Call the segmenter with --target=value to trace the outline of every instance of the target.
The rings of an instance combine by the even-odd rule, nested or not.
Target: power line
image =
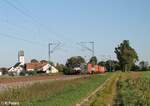
[[[0,36],[5,37],[12,39],[23,41],[27,43],[34,44],[42,46],[46,46],[45,45],[40,43],[41,42],[36,42],[25,39],[13,36],[8,34],[0,33]]]
[[[33,32],[33,30],[31,29],[26,29],[26,27],[24,26],[19,26],[21,25],[18,26],[17,24],[11,23],[7,20],[1,18],[0,21],[2,22],[10,25],[17,28],[17,29],[28,30]]]
[[[31,18],[31,19],[35,24],[40,26],[41,27],[42,27],[49,32],[49,31],[50,29],[45,26],[45,25],[41,23],[36,19],[34,19],[36,18],[29,14],[29,10],[28,13],[27,13],[18,7],[14,4],[8,0],[3,0],[3,1],[14,8],[22,14],[26,16],[27,17]],[[61,34],[59,34],[59,33],[52,30],[51,31],[50,33],[53,33],[54,34],[60,38],[65,39],[69,39],[67,38]],[[24,8],[25,10],[25,7]],[[26,10],[27,10],[27,9],[26,8]],[[62,38],[62,36],[63,36],[63,37]],[[71,39],[70,38],[70,40],[71,40]]]
[[[91,42],[82,42],[78,43],[81,47],[91,52],[92,52],[92,54],[93,58],[95,54],[94,41],[89,41]],[[91,44],[93,46],[89,47],[84,44]]]
[[[31,18],[33,22],[34,21],[36,24],[40,25],[39,24],[37,20],[34,19],[36,18],[34,18],[30,15],[24,11],[22,10],[18,7],[8,0],[2,0],[9,5],[14,8],[22,14],[26,16]]]

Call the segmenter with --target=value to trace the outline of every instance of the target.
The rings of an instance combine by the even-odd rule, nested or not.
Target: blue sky
[[[149,28],[150,28],[150,0],[0,0],[0,46],[1,50],[0,57],[0,66],[11,66],[17,62],[17,52],[22,48],[25,52],[25,58],[28,63],[30,59],[35,58],[39,60],[48,58],[48,48],[47,46],[49,42],[62,42],[62,47],[55,51],[52,55],[52,60],[56,62],[63,63],[71,56],[81,55],[86,58],[87,61],[90,58],[91,54],[90,52],[81,48],[77,43],[83,41],[95,41],[95,54],[99,60],[103,60],[104,54],[106,58],[109,54],[115,60],[114,48],[125,39],[130,40],[131,46],[133,46],[136,50],[139,55],[140,60],[150,61],[150,57],[149,55],[150,51],[149,46],[150,32]],[[25,42],[19,39],[22,39],[34,42],[34,43]],[[17,39],[14,39],[15,36]]]

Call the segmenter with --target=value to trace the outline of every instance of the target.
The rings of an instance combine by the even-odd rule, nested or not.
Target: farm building
[[[35,71],[33,70],[43,71],[47,73],[58,73],[58,71],[55,67],[51,66],[48,62],[34,62],[30,63],[27,63],[26,66],[26,70],[29,71]]]

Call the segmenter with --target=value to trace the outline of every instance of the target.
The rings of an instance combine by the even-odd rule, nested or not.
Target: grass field
[[[112,75],[109,73],[108,73],[104,75],[96,75],[92,76],[89,78],[83,79],[83,78],[71,80],[63,81],[55,81],[42,83],[38,83],[31,85],[33,86],[28,86],[20,88],[14,89],[9,89],[9,90],[2,93],[0,93],[0,101],[7,101],[18,102],[21,104],[19,105],[28,106],[72,106],[79,102],[80,101],[85,97],[88,95],[99,86],[108,78]]]

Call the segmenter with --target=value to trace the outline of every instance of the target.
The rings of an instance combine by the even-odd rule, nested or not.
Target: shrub
[[[27,72],[24,70],[25,71],[21,71],[19,75],[21,76],[25,76]]]
[[[14,76],[17,75],[13,72],[8,72],[8,75],[10,76]]]
[[[69,67],[64,67],[63,69],[63,73],[66,75],[72,75],[79,74],[81,72],[79,71],[73,70],[73,68]]]
[[[28,75],[34,76],[32,75],[37,75],[37,70],[33,70],[35,71],[30,71],[26,72],[28,73]]]

